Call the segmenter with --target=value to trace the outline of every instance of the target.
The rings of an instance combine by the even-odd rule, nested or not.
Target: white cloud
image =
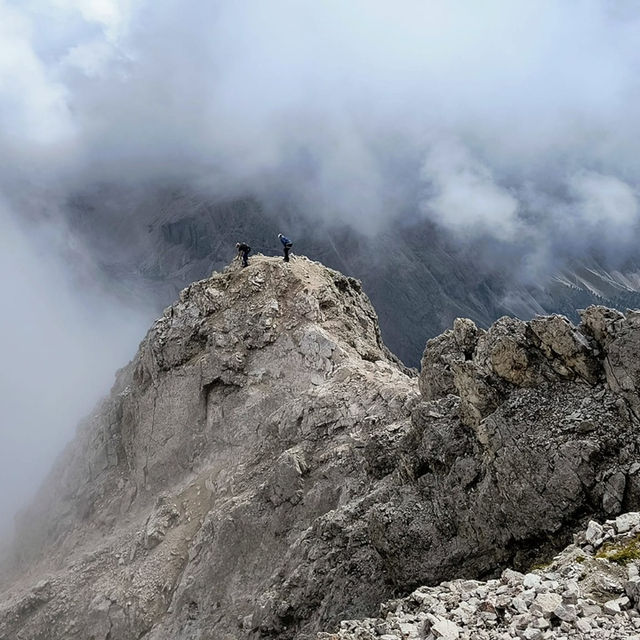
[[[598,227],[630,227],[638,222],[638,204],[636,192],[631,186],[614,176],[601,174],[591,171],[583,171],[569,178],[569,184],[572,194],[577,201],[575,213],[586,224]]]
[[[49,70],[36,54],[32,45],[32,25],[27,17],[4,1],[0,0],[0,131],[0,135],[13,144],[41,145],[58,143],[72,135],[73,126],[67,103],[68,90],[65,86],[51,77]]]
[[[79,295],[65,268],[57,256],[59,228],[28,228],[28,234],[15,221],[15,215],[0,198],[0,295],[7,304],[0,316],[0,352],[3,358],[0,374],[0,485],[12,490],[0,492],[0,510],[5,516],[0,523],[0,535],[11,523],[9,515],[35,490],[55,455],[72,435],[81,416],[89,412],[100,396],[106,394],[113,381],[115,371],[130,359],[150,319],[143,314],[123,306],[100,292],[100,283],[96,281]],[[85,271],[84,276],[90,280],[92,273]]]
[[[86,22],[98,24],[105,28],[105,34],[111,38],[116,37],[123,29],[134,5],[134,0],[50,0],[50,3],[42,2],[36,3],[36,7],[48,4],[63,12],[78,12]]]
[[[428,194],[422,204],[423,212],[444,227],[466,236],[470,236],[482,233],[504,240],[512,240],[518,228],[518,201],[505,189],[497,185],[489,168],[481,163],[459,142],[449,141],[436,143],[427,155],[422,168],[423,177],[427,184]]]
[[[489,222],[493,211],[508,219],[526,184],[545,190],[552,166],[555,177],[580,168],[615,176],[632,185],[640,179],[637,71],[640,67],[640,10],[630,2],[529,0],[513,3],[491,0],[478,4],[405,0],[391,6],[386,0],[355,0],[349,3],[280,0],[233,3],[216,0],[25,0],[19,4],[0,0],[2,9],[31,26],[32,36],[12,27],[8,40],[24,48],[25,74],[15,64],[3,87],[3,118],[12,130],[23,130],[25,139],[59,141],[61,133],[76,132],[78,144],[58,156],[58,164],[87,167],[80,180],[152,180],[174,175],[234,191],[287,192],[308,210],[361,224],[377,222],[417,204],[423,161],[434,139],[459,139],[479,150],[485,170],[465,183],[476,195],[476,216]],[[435,207],[455,206],[465,226],[469,209],[456,201],[465,191],[447,189]]]
[[[107,41],[101,40],[93,41],[79,44],[70,48],[65,56],[61,61],[61,66],[64,67],[74,68],[81,71],[84,75],[90,78],[102,76],[109,68],[109,66],[119,54],[117,48]]]

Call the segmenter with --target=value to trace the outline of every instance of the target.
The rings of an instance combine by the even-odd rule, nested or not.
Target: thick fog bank
[[[0,514],[0,533],[6,533],[11,526],[12,516],[42,480],[46,471],[66,441],[70,439],[80,418],[89,412],[100,397],[108,393],[116,370],[132,357],[150,319],[143,311],[124,306],[101,290],[100,282],[87,273],[85,281],[70,281],[61,263],[58,243],[45,228],[31,228],[28,235],[14,223],[6,207],[0,208],[0,283],[3,308],[0,318],[0,351],[3,365],[0,369],[0,405],[2,412],[0,423]]]

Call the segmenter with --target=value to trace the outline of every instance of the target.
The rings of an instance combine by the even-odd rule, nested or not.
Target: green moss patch
[[[640,560],[640,535],[620,542],[609,543],[605,543],[596,554],[596,557],[603,558],[620,565],[626,565],[635,560]]]

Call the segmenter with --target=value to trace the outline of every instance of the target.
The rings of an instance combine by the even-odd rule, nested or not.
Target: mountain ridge
[[[419,378],[384,347],[375,313],[359,282],[300,256],[285,264],[280,258],[253,256],[246,270],[236,264],[186,288],[149,331],[133,361],[119,372],[111,396],[90,416],[57,463],[35,502],[22,513],[14,554],[15,571],[0,595],[0,638],[130,640],[229,638],[307,638],[347,617],[370,615],[381,602],[425,584],[455,577],[488,576],[509,565],[522,568],[565,544],[572,530],[590,515],[610,516],[640,505],[640,445],[637,434],[640,372],[640,314],[590,307],[577,328],[561,316],[540,317],[528,323],[504,317],[486,331],[465,319],[426,345]]]

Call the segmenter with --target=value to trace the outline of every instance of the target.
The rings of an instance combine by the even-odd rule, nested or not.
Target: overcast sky
[[[526,243],[541,266],[555,254],[596,246],[623,255],[634,249],[638,222],[640,111],[640,8],[635,0],[477,0],[348,0],[243,0],[0,0],[0,208],[3,317],[0,336],[4,367],[0,403],[5,409],[0,428],[0,480],[29,488],[36,473],[26,473],[31,457],[46,459],[63,438],[60,434],[108,387],[114,369],[132,355],[147,319],[101,294],[90,300],[77,294],[61,256],[74,236],[62,223],[66,196],[97,183],[132,184],[183,181],[213,194],[286,194],[304,211],[331,220],[346,221],[369,233],[404,212],[428,218],[460,238],[485,234],[507,243]]]
[[[347,217],[367,226],[406,206],[407,196],[421,186],[421,212],[448,227],[490,231],[507,238],[519,232],[518,219],[523,209],[547,208],[537,198],[560,193],[569,204],[590,201],[578,218],[585,225],[597,225],[609,214],[623,224],[636,217],[635,186],[640,168],[637,156],[640,11],[636,2],[601,0],[430,1],[422,0],[283,1],[121,0],[0,0],[0,65],[2,134],[9,188],[17,172],[34,172],[43,181],[86,184],[89,180],[137,180],[183,174],[217,190],[285,186],[321,215]],[[620,195],[623,213],[612,213],[599,189]]]

